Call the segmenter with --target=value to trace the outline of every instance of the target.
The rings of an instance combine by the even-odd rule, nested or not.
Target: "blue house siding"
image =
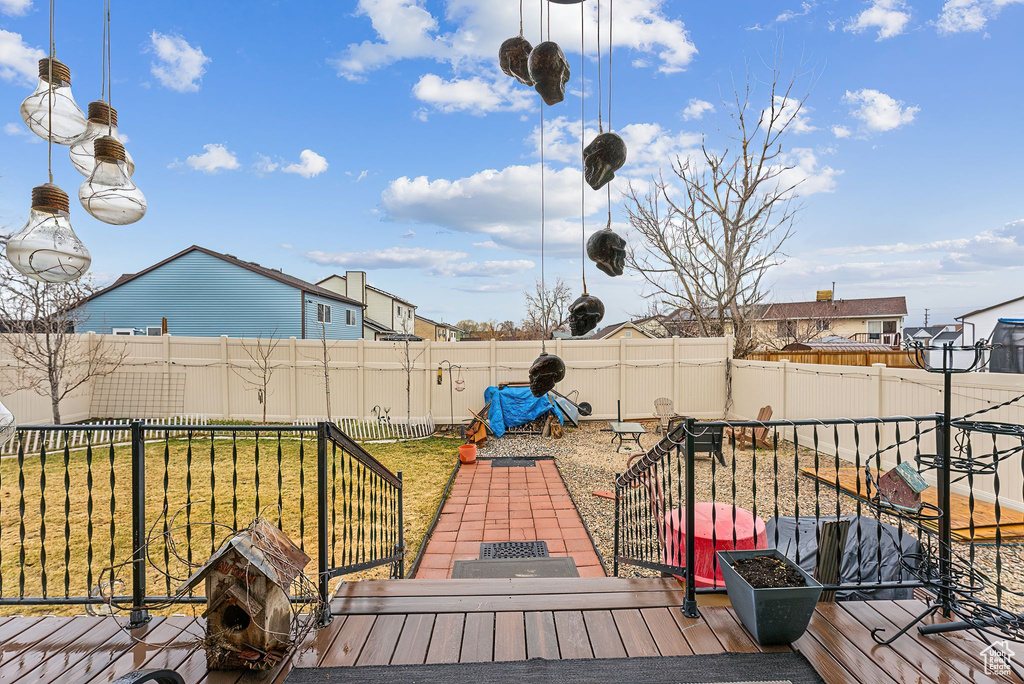
[[[331,307],[331,322],[324,324],[327,339],[338,340],[356,340],[362,338],[362,307],[350,306],[338,301],[312,294],[307,292],[305,296],[306,318],[306,339],[320,339],[322,334],[321,324],[318,320],[318,304],[323,304]],[[347,321],[346,309],[354,312],[354,324],[349,325]]]
[[[162,317],[167,319],[169,333],[173,335],[207,337],[225,335],[236,337],[274,334],[279,337],[302,337],[302,307],[307,305],[299,289],[202,252],[194,250],[98,295],[83,305],[83,320],[77,327],[78,332],[111,333],[113,328],[142,328],[160,326]],[[328,339],[352,339],[343,326],[328,326]],[[340,302],[331,302],[344,321],[343,309],[350,306]],[[312,323],[316,322],[316,304],[312,308]]]

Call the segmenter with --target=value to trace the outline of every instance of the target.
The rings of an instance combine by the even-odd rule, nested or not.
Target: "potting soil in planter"
[[[767,556],[736,560],[733,567],[739,575],[749,583],[754,589],[793,587],[802,587],[807,585],[804,578],[796,568],[776,558]]]

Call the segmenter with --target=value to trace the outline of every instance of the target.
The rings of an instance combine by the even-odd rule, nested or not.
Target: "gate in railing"
[[[820,559],[823,523],[850,519],[846,548],[834,544],[836,576],[823,582],[827,590],[839,592],[841,597],[908,598],[914,588],[925,586],[915,569],[919,559],[933,557],[939,548],[949,549],[949,540],[938,539],[937,509],[926,505],[916,516],[900,512],[877,491],[877,475],[903,463],[935,462],[938,417],[776,421],[707,421],[675,420],[663,439],[616,478],[614,572],[626,565],[678,576],[686,581],[686,613],[696,615],[696,594],[726,592],[715,549],[777,548],[813,573]],[[747,439],[749,447],[738,448]]]
[[[403,577],[402,473],[394,474],[333,424],[283,426],[165,425],[136,421],[131,423],[129,444],[118,439],[123,425],[26,426],[17,430],[15,455],[0,459],[0,606],[77,604],[130,606],[133,625],[145,622],[149,608],[205,601],[204,597],[177,591],[180,584],[232,534],[260,516],[275,524],[314,560],[320,598],[327,600],[331,578],[389,565],[391,577]]]

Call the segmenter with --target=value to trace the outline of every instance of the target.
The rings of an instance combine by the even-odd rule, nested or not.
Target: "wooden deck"
[[[701,606],[701,619],[684,619],[679,608],[684,594],[674,579],[584,578],[580,579],[371,581],[344,585],[331,605],[335,618],[327,628],[312,634],[285,667],[268,673],[207,672],[202,648],[203,620],[191,617],[155,618],[145,629],[130,635],[107,617],[0,617],[0,682],[108,682],[134,669],[163,667],[174,669],[189,683],[236,684],[283,682],[291,668],[554,659],[679,656],[733,652],[789,651],[789,647],[761,648],[752,640],[728,606]],[[915,601],[820,604],[807,634],[794,644],[827,682],[996,682],[1017,681],[984,675],[981,650],[986,646],[974,636],[963,633],[922,637],[914,630],[891,647],[876,646],[868,633],[871,626],[895,630],[922,607]]]

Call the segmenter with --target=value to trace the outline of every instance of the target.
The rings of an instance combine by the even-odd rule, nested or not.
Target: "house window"
[[[317,322],[327,324],[332,322],[332,307],[329,305],[318,303],[317,306]]]
[[[146,334],[149,336],[162,336],[162,326],[150,326],[146,328]]]
[[[626,330],[624,333],[624,337],[627,338],[632,338],[632,331],[630,330]]]
[[[827,331],[831,329],[831,322],[826,319],[818,319],[815,323],[817,332],[822,332]]]
[[[895,334],[897,331],[897,322],[894,320],[888,320],[883,322],[883,328],[882,332],[888,334]]]
[[[346,309],[346,325],[351,326],[356,324],[356,320],[355,311],[350,309]]]
[[[398,305],[397,308],[397,312],[399,317],[401,318],[403,314],[403,311],[401,305]]]
[[[131,336],[135,334],[135,328],[112,328],[112,334],[122,336]]]
[[[796,337],[796,322],[788,320],[778,321],[777,328],[777,337],[783,338]]]

